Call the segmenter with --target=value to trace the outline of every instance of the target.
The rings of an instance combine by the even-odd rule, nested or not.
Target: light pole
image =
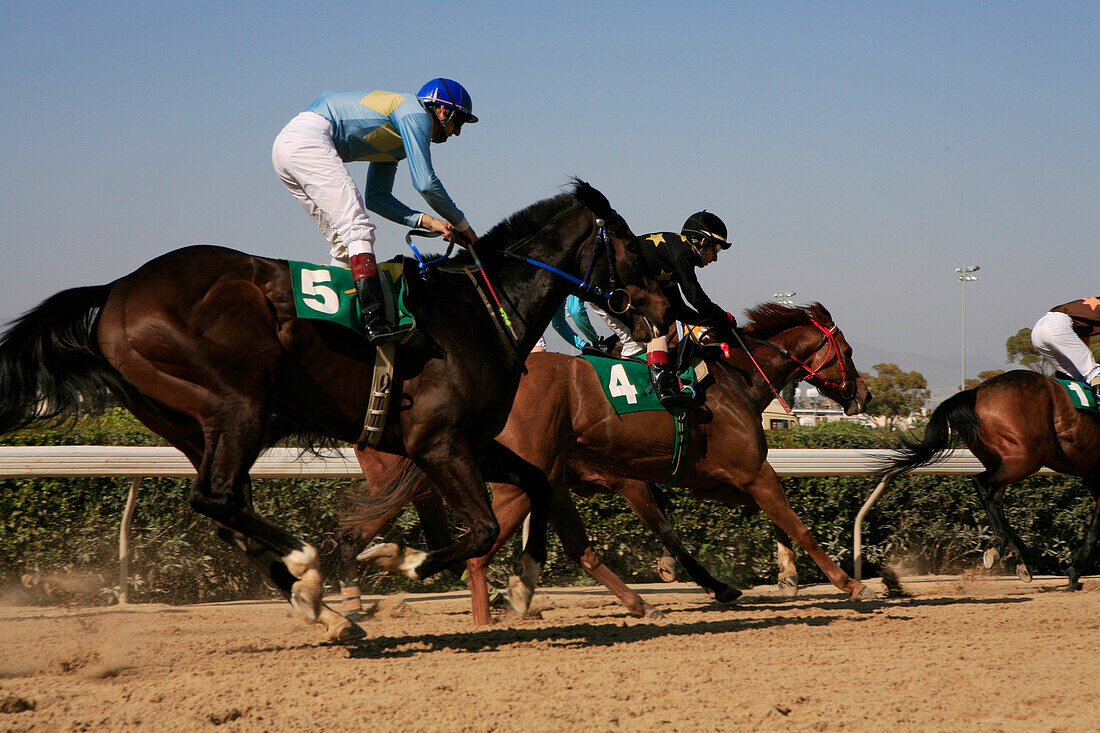
[[[780,291],[773,294],[773,298],[783,305],[792,305],[793,302],[792,298],[797,294],[793,291]]]
[[[974,265],[967,265],[955,269],[957,278],[962,284],[962,350],[961,373],[960,390],[965,389],[965,375],[966,323],[966,300],[965,296],[966,288],[966,283],[978,280],[978,276],[975,273],[980,270],[980,266]]]

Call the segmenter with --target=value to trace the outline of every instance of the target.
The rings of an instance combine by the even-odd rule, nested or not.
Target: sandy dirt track
[[[635,586],[667,615],[659,621],[631,620],[602,588],[542,589],[536,599],[542,618],[500,615],[489,630],[474,631],[467,616],[468,600],[459,594],[382,599],[375,618],[365,622],[368,638],[350,646],[324,646],[318,628],[304,626],[282,602],[249,602],[178,607],[146,606],[116,609],[0,608],[0,731],[149,730],[300,731],[354,729],[378,731],[753,730],[882,730],[1073,731],[1100,730],[1100,580],[1088,578],[1081,593],[1043,592],[1063,581],[1039,577],[1031,586],[1009,577],[903,578],[911,597],[856,605],[826,586],[805,587],[797,600],[784,599],[771,587],[752,588],[735,607],[718,607],[696,588],[684,584]]]

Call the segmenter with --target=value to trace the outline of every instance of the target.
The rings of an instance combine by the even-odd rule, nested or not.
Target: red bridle
[[[812,316],[806,315],[810,322],[824,334],[829,345],[829,351],[821,363],[816,367],[811,367],[782,347],[765,340],[753,339],[759,343],[774,349],[798,364],[808,373],[798,381],[816,381],[817,386],[834,388],[839,392],[842,399],[848,399],[855,393],[856,382],[849,379],[840,348],[836,338],[837,326],[834,324],[827,328],[819,323]],[[765,372],[739,336],[735,333],[740,344],[775,396],[788,414],[792,412],[773,385]],[[841,379],[839,383],[821,376],[820,372],[828,363],[835,353],[841,373]],[[721,347],[725,357],[729,358],[729,348],[724,342]]]
[[[815,368],[804,363],[792,354],[787,354],[790,358],[804,368],[807,373],[801,380],[808,381],[815,379],[820,386],[835,388],[844,399],[850,396],[847,391],[851,388],[854,394],[855,382],[848,379],[847,371],[841,351],[836,338],[837,326],[834,324],[827,328],[808,315],[809,320],[824,334],[829,344],[829,351],[822,362]],[[839,383],[820,376],[819,373],[835,354],[841,373],[841,379]]]

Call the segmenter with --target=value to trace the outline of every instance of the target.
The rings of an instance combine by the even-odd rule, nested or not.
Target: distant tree
[[[877,372],[877,376],[870,376],[865,373],[860,373],[873,395],[873,399],[867,410],[868,415],[884,417],[889,428],[894,429],[902,419],[906,418],[919,411],[930,395],[925,377],[916,371],[904,372],[894,363],[880,363],[871,367]]]
[[[971,389],[978,386],[979,384],[1000,374],[1003,374],[1005,370],[997,369],[993,370],[987,370],[978,373],[977,378],[969,378],[966,380],[965,389]]]
[[[1017,363],[1026,368],[1043,374],[1045,370],[1044,360],[1032,344],[1030,328],[1022,328],[1015,335],[1008,338],[1006,342],[1006,355],[1008,363]]]
[[[1031,329],[1023,328],[1006,341],[1006,351],[1007,361],[1011,363],[1018,363],[1026,368],[1050,376],[1053,372],[1053,366],[1038,353],[1031,341]],[[1089,347],[1094,357],[1100,362],[1100,338],[1094,343],[1090,343]]]

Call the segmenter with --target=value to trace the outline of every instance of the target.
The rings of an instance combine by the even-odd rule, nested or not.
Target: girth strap
[[[659,484],[664,487],[674,486],[679,477],[683,467],[682,461],[684,449],[688,431],[687,424],[687,412],[672,413],[674,417],[674,441],[670,467],[665,477]]]

